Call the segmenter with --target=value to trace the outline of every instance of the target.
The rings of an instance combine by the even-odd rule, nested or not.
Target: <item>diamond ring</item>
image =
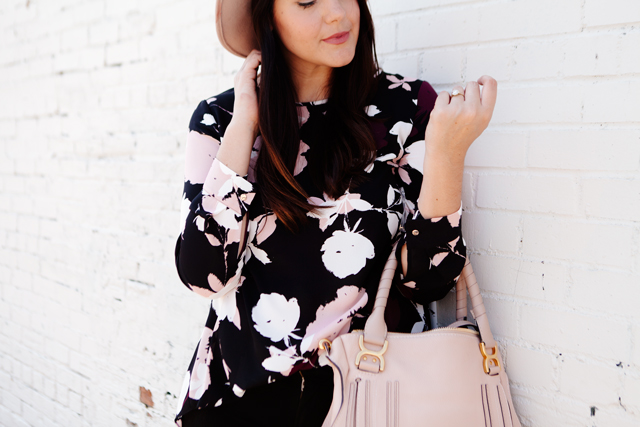
[[[459,91],[458,89],[454,89],[451,94],[451,97],[458,96],[456,95],[460,95],[464,96],[464,91]]]

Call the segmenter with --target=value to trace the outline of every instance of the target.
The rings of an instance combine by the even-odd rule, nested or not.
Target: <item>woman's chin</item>
[[[327,61],[327,65],[332,66],[330,67],[337,68],[342,67],[347,65],[353,61],[356,52],[351,52],[341,55],[337,55],[333,56]]]

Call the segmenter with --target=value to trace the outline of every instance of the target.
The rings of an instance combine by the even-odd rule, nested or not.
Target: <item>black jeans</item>
[[[236,401],[216,407],[209,406],[199,410],[195,410],[184,415],[182,419],[182,427],[310,427],[321,426],[330,407],[333,395],[333,373],[330,365],[318,368],[302,371],[272,383],[247,390],[241,399]]]

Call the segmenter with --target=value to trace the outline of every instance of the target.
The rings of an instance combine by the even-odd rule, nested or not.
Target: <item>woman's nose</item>
[[[345,3],[351,2],[355,0],[324,0],[325,8],[324,13],[326,23],[330,23],[341,19],[346,15]]]

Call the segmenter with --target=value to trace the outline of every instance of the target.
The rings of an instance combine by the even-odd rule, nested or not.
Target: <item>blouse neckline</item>
[[[315,105],[319,105],[324,104],[328,102],[328,98],[326,99],[325,99],[313,101],[300,102],[296,101],[295,104],[301,106]]]

